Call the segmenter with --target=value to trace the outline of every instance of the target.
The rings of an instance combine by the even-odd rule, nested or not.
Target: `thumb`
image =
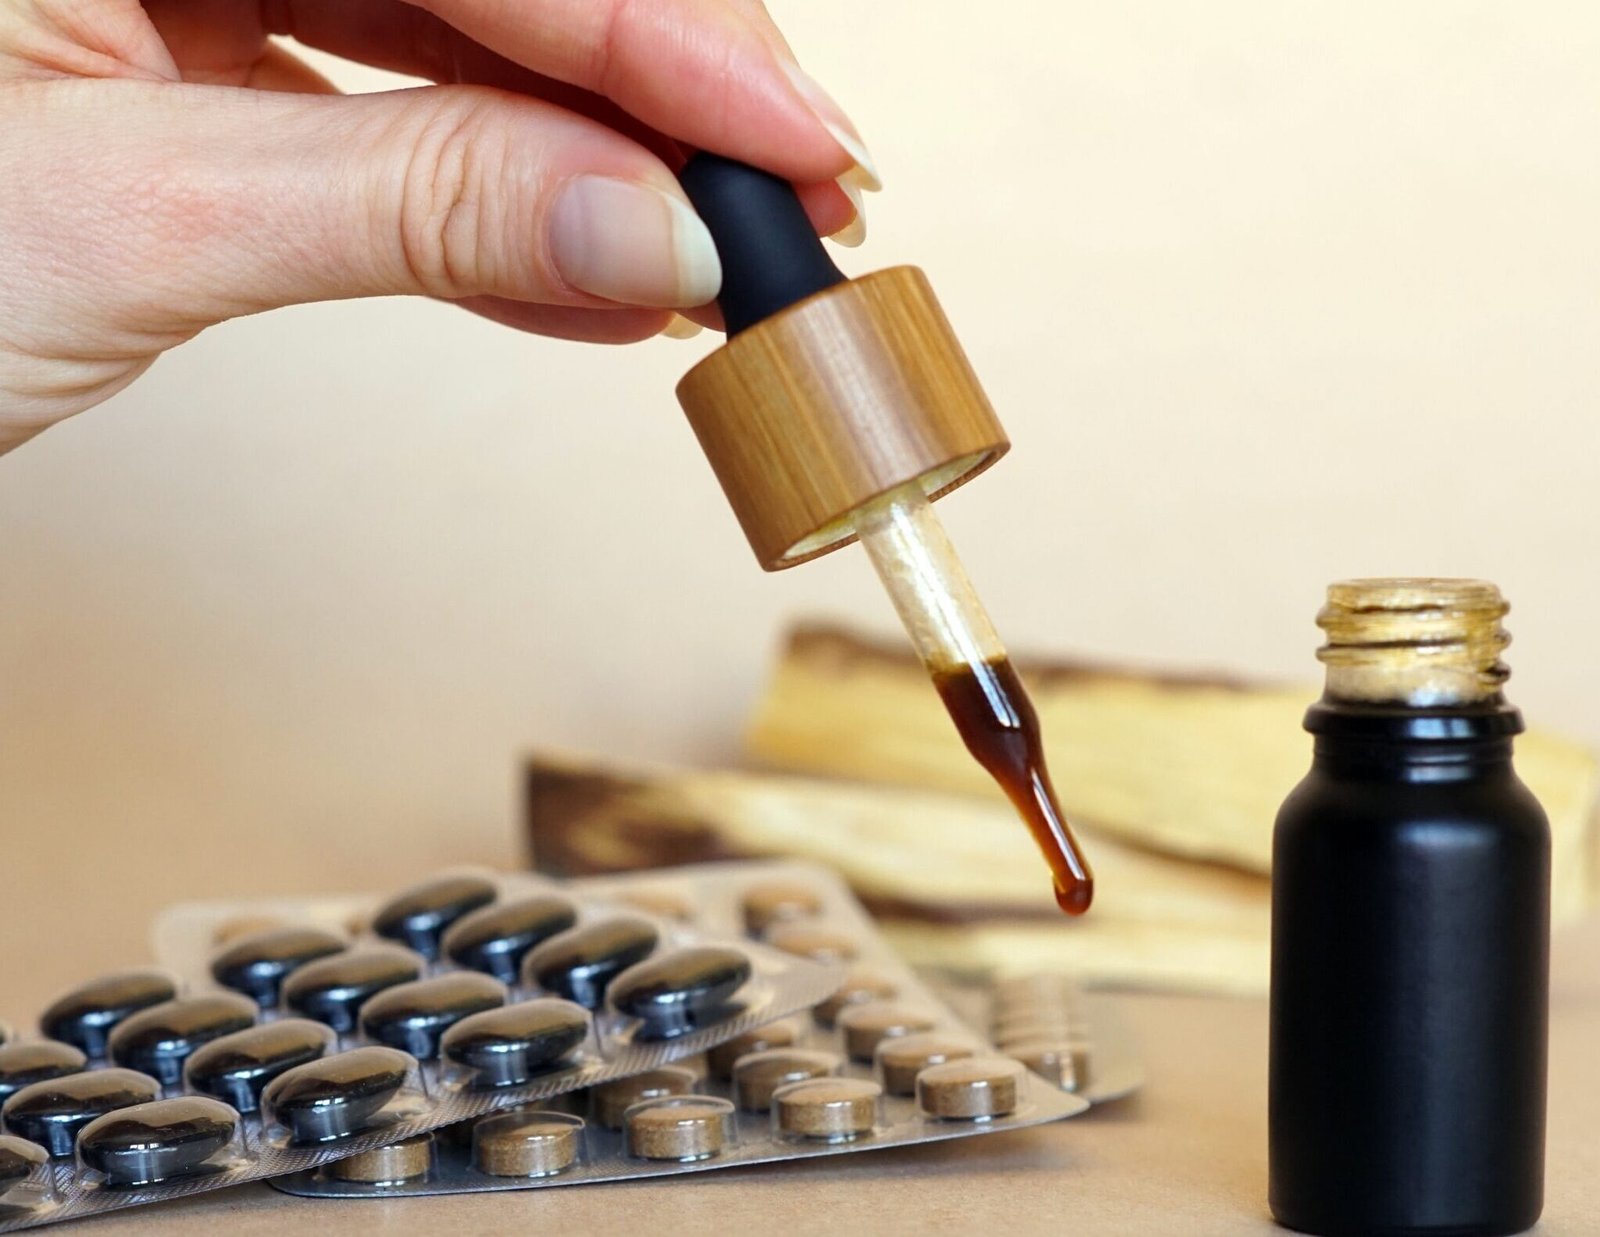
[[[70,221],[59,233],[75,250],[73,267],[101,272],[92,305],[106,315],[148,330],[194,331],[214,321],[296,302],[411,293],[454,299],[484,296],[562,306],[694,307],[715,298],[721,269],[710,236],[664,165],[641,146],[598,123],[538,100],[479,87],[432,87],[353,97],[276,94],[184,85],[102,82],[65,84],[95,96],[105,127],[89,147],[78,115],[76,141],[53,144],[62,153],[98,151],[90,160],[67,160],[35,190],[46,216]]]

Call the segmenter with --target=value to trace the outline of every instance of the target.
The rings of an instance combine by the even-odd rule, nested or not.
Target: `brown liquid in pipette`
[[[1081,915],[1089,908],[1093,895],[1093,877],[1057,801],[1044,761],[1036,712],[1009,661],[1005,659],[934,670],[933,681],[968,750],[1001,786],[1029,827],[1052,872],[1057,903],[1068,915]]]

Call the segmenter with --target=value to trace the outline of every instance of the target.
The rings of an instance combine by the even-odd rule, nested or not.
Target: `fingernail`
[[[625,304],[671,308],[701,305],[714,299],[721,285],[721,266],[708,230],[686,202],[645,184],[594,175],[579,175],[565,183],[550,211],[549,238],[552,260],[562,278],[581,291]]]
[[[855,213],[851,221],[832,235],[830,239],[845,247],[854,248],[862,244],[867,237],[867,225],[864,210],[861,189],[845,177],[840,177],[837,182],[854,207]]]
[[[796,64],[789,62],[783,65],[792,82],[827,131],[854,161],[855,167],[847,174],[866,190],[876,192],[882,188],[882,183],[867,147],[843,110],[817,83]]]
[[[703,328],[697,323],[679,314],[673,314],[667,325],[658,334],[672,339],[683,340],[690,339],[700,334]]]

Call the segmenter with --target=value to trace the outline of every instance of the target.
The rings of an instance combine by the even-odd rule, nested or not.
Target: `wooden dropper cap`
[[[723,265],[723,287],[718,299],[728,333],[728,342],[690,370],[676,387],[678,397],[763,569],[782,570],[853,542],[850,513],[875,497],[914,480],[936,499],[984,470],[1010,448],[1008,440],[921,270],[896,266],[849,281],[830,259],[790,184],[750,166],[704,153],[695,155],[679,175],[687,194],[712,233]]]

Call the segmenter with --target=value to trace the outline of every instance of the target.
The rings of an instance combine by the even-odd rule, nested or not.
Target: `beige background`
[[[1497,579],[1515,602],[1515,696],[1535,718],[1600,742],[1596,456],[1600,402],[1600,9],[1587,3],[1130,3],[777,0],[798,51],[860,121],[886,178],[866,248],[841,258],[851,272],[908,260],[926,266],[1017,444],[1002,468],[943,505],[948,523],[1012,646],[1293,675],[1314,674],[1312,617],[1327,579],[1355,573],[1471,573]],[[728,758],[784,617],[816,610],[892,625],[863,557],[849,552],[774,578],[756,569],[673,401],[672,384],[712,340],[604,350],[522,337],[439,304],[389,302],[313,306],[223,326],[171,356],[117,401],[0,460],[0,810],[6,886],[56,880],[66,927],[30,944],[74,969],[123,958],[146,909],[197,889],[192,865],[142,873],[104,922],[84,917],[138,853],[205,847],[210,891],[393,884],[435,860],[511,857],[515,751],[542,742],[631,757]]]

